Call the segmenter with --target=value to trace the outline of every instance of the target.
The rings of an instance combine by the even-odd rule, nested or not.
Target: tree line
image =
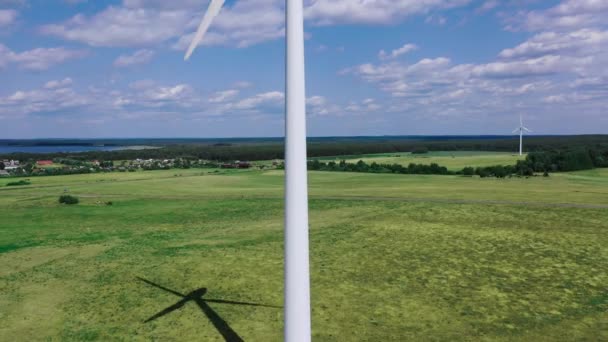
[[[458,171],[452,171],[435,163],[428,165],[411,163],[406,166],[399,164],[385,164],[373,162],[369,164],[362,160],[355,163],[350,163],[343,160],[339,162],[332,161],[326,162],[314,160],[308,162],[308,169],[318,171],[331,171],[379,173],[415,174],[478,176],[482,178],[491,177],[502,178],[516,176],[532,176],[539,173],[548,176],[550,172],[565,172],[592,169],[598,167],[608,167],[608,146],[604,149],[582,149],[563,151],[550,151],[536,152],[528,154],[525,160],[520,160],[514,165],[499,165],[484,167],[466,167]]]
[[[431,174],[440,175],[457,174],[454,172],[450,172],[447,168],[434,163],[428,165],[411,163],[407,167],[400,164],[379,164],[375,162],[368,164],[361,160],[356,163],[350,163],[343,160],[339,162],[330,161],[326,163],[318,160],[313,160],[308,162],[308,170],[325,171],[361,172],[378,173],[388,173],[411,174]]]
[[[23,161],[60,158],[80,160],[106,160],[167,159],[208,160],[222,162],[238,160],[246,160],[250,161],[280,159],[284,159],[284,145],[281,139],[239,139],[212,143],[194,143],[184,144],[177,140],[154,149],[134,150],[97,151],[71,153],[46,153],[42,154],[16,153],[0,155],[0,158],[15,159]],[[494,151],[505,152],[518,150],[519,138],[510,137],[371,137],[366,138],[310,138],[308,144],[308,157],[318,157],[383,153],[438,151]],[[588,135],[586,136],[554,136],[530,137],[526,139],[526,149],[531,152],[556,151],[583,149],[608,149],[608,135]]]

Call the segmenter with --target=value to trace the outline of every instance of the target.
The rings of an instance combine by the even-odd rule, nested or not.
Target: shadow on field
[[[144,323],[150,322],[181,308],[186,304],[191,301],[195,302],[226,341],[232,342],[235,341],[244,341],[229,325],[225,320],[220,317],[218,313],[213,310],[207,303],[231,304],[236,305],[253,306],[273,308],[282,308],[279,306],[275,306],[262,304],[243,302],[215,299],[203,299],[203,296],[207,293],[207,288],[200,288],[192,291],[185,295],[140,277],[135,278],[145,283],[175,295],[182,298],[179,301],[145,320]]]

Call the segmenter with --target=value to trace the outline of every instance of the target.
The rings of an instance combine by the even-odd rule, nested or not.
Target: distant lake
[[[16,152],[23,153],[54,153],[67,152],[65,153],[74,152],[101,151],[111,151],[125,149],[130,147],[118,146],[85,146],[55,145],[53,146],[0,146],[0,154],[8,154]]]

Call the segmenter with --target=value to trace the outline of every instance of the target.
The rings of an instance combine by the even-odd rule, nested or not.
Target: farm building
[[[225,163],[221,165],[221,168],[237,169],[247,169],[252,167],[252,164],[248,162],[244,161],[237,161],[233,163]]]
[[[39,160],[41,161],[37,161],[37,165],[40,166],[46,166],[54,164],[52,160]]]

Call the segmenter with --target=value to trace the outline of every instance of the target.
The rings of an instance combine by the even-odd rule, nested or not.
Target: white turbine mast
[[[523,139],[524,131],[530,133],[532,133],[532,131],[524,126],[523,123],[523,118],[521,114],[520,117],[520,123],[519,127],[514,130],[513,133],[518,133],[519,131],[520,138],[519,151],[519,155],[522,156],[523,154]]]
[[[306,106],[305,81],[304,36],[303,0],[286,0],[286,98],[285,107],[286,111],[285,138],[285,250],[284,339],[288,342],[309,342],[311,338],[309,257],[307,166],[306,139]],[[212,0],[185,57],[187,61],[194,50],[202,40],[212,21],[220,12],[225,0]]]

